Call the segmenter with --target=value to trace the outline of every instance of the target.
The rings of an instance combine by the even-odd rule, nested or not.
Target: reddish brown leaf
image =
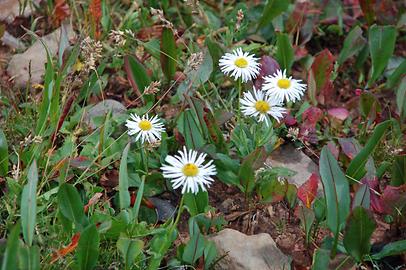
[[[57,26],[59,26],[63,20],[70,16],[70,10],[69,6],[66,2],[65,0],[56,0],[55,3],[55,5],[52,16],[54,24]]]
[[[344,121],[349,115],[349,111],[345,108],[333,108],[328,110],[328,114],[329,116],[341,121]]]
[[[336,159],[338,159],[339,154],[339,150],[337,146],[334,142],[330,141],[331,142],[328,142],[327,146],[335,158]]]
[[[360,151],[359,147],[356,142],[354,138],[339,138],[338,141],[344,154],[349,158],[351,159],[355,157],[359,152]]]
[[[72,252],[75,250],[78,244],[80,238],[80,234],[79,232],[75,234],[74,234],[72,238],[71,239],[71,243],[67,246],[63,248],[60,249],[53,254],[51,260],[51,264],[52,264],[58,260],[58,259],[63,257]]]
[[[323,113],[321,109],[317,107],[310,107],[304,111],[302,115],[302,120],[305,125],[311,127],[315,127],[317,123],[322,117]]]
[[[297,192],[297,196],[306,206],[306,207],[310,208],[312,203],[315,198],[317,194],[318,185],[319,181],[319,176],[315,173],[313,173],[306,182],[299,187]]]
[[[101,4],[101,0],[91,0],[89,7],[89,11],[91,16],[93,32],[94,33],[94,37],[95,39],[99,39],[101,34],[100,29],[100,25],[102,14]]]
[[[332,84],[330,80],[330,77],[334,67],[334,62],[335,58],[328,49],[324,49],[324,50],[320,52],[316,55],[311,67],[309,74],[309,83],[314,79],[315,87],[315,96],[321,95],[317,99],[323,104],[325,104],[327,100],[332,98]]]
[[[84,207],[84,212],[87,213],[89,209],[89,207],[97,203],[102,196],[104,194],[100,193],[95,193],[93,196]]]
[[[258,76],[254,84],[257,89],[260,89],[264,81],[263,77],[270,75],[272,75],[277,72],[276,71],[280,69],[280,67],[277,61],[271,57],[266,55],[263,55],[260,60],[261,68]]]
[[[374,7],[375,0],[359,0],[359,3],[361,7],[363,13],[367,21],[370,25],[374,22],[375,18],[375,14]]]

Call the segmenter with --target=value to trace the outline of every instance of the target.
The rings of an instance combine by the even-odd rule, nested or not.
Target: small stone
[[[158,220],[162,222],[166,222],[167,220],[171,218],[175,215],[176,209],[171,203],[169,200],[164,200],[159,198],[153,197],[148,198],[148,200],[152,202],[156,209],[157,210]]]
[[[214,269],[221,270],[255,270],[259,269],[264,270],[275,270],[290,269],[291,259],[285,255],[277,248],[276,244],[269,234],[263,233],[249,236],[232,229],[225,229],[210,238],[215,243],[219,256],[225,256],[215,265]]]
[[[1,0],[0,3],[0,21],[4,21],[8,23],[10,23],[14,21],[15,17],[20,16],[27,17],[31,15],[34,9],[31,7],[37,6],[41,0],[34,0],[30,3],[27,2],[28,4],[24,6],[23,3],[25,3],[24,1],[18,0]]]
[[[223,201],[219,207],[220,211],[224,213],[229,213],[230,211],[230,209],[234,203],[234,200],[230,198],[227,198],[227,199]]]
[[[14,55],[10,61],[6,72],[12,77],[16,86],[21,88],[26,86],[27,82],[31,79],[31,84],[41,83],[43,81],[43,77],[45,73],[45,65],[47,61],[47,54],[45,49],[40,40],[36,40],[33,45],[28,48],[24,53]],[[52,58],[57,55],[62,27],[45,36],[41,37],[42,40],[46,45]],[[68,39],[71,39],[75,36],[71,26],[67,24],[66,29]]]
[[[313,162],[310,158],[301,151],[296,149],[292,144],[288,144],[280,147],[272,153],[265,163],[273,167],[284,167],[296,172],[298,172],[293,176],[289,177],[288,180],[291,184],[295,184],[298,188],[300,186],[308,180],[312,173],[318,172],[318,168],[317,164]],[[321,187],[320,182],[319,185]]]
[[[84,118],[84,122],[88,124],[92,129],[96,129],[97,125],[95,124],[94,119],[95,117],[104,116],[111,111],[112,115],[112,117],[116,117],[125,114],[127,110],[126,109],[124,105],[119,102],[115,100],[110,99],[106,99],[106,100],[100,102],[94,106],[92,107],[85,113]]]

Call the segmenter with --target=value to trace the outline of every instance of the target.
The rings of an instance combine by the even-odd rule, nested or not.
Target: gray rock
[[[31,73],[31,84],[40,83],[43,81],[43,76],[45,73],[45,65],[47,61],[47,54],[45,49],[43,45],[40,40],[36,40],[32,46],[27,49],[24,53],[19,54],[15,54],[10,61],[7,70],[8,74],[14,79],[14,82],[17,87],[25,87],[27,82],[30,78],[30,73]],[[41,37],[42,40],[46,45],[52,57],[57,54],[61,33],[61,27],[53,32],[45,36]],[[70,25],[65,28],[66,30],[68,39],[74,38],[74,33]],[[30,68],[31,72],[29,72]]]
[[[106,99],[106,100],[100,102],[94,106],[92,107],[85,113],[84,118],[84,122],[88,124],[93,130],[97,127],[93,119],[93,118],[101,116],[105,116],[108,112],[112,111],[112,117],[116,117],[126,113],[126,109],[124,105],[119,102],[115,100],[110,99]]]
[[[38,5],[41,0],[24,1],[18,0],[0,0],[0,21],[5,21],[9,23],[13,22],[16,16],[20,16],[26,17],[30,16],[34,9],[33,7]],[[21,4],[27,1],[27,5],[25,7]]]
[[[313,172],[318,173],[318,168],[317,164],[313,162],[310,158],[301,151],[296,149],[292,144],[288,144],[280,147],[272,153],[270,157],[266,160],[265,164],[269,165],[272,167],[285,167],[298,173],[288,179],[290,183],[294,184],[298,187],[307,181]]]
[[[215,269],[220,270],[284,270],[290,269],[291,259],[285,255],[277,248],[276,244],[269,234],[263,233],[249,236],[232,229],[224,229],[214,236],[210,237],[210,240],[214,241],[219,254],[217,255],[221,256],[226,255],[215,265]]]
[[[173,217],[175,215],[176,209],[171,203],[169,200],[164,200],[159,198],[153,197],[148,198],[154,205],[156,208],[159,222],[160,221],[165,222],[169,219]]]
[[[16,38],[10,34],[9,34],[6,30],[0,40],[4,45],[8,46],[13,49],[22,50],[20,51],[25,50],[26,47],[25,46],[23,42],[18,38]]]

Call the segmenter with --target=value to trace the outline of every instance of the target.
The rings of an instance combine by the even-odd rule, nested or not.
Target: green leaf
[[[141,202],[143,197],[145,182],[145,176],[142,176],[141,184],[140,185],[136,196],[136,200],[134,204],[133,210],[134,216],[135,219],[138,220],[139,210],[140,210]]]
[[[0,129],[0,176],[6,176],[8,172],[9,161],[8,146],[6,138],[4,133],[2,129]]]
[[[207,208],[209,204],[208,193],[205,191],[200,191],[196,194],[188,192],[183,195],[184,197],[184,203],[192,217],[197,215],[201,213],[205,213]]]
[[[363,92],[361,95],[359,100],[360,104],[360,108],[361,114],[364,118],[369,120],[372,121],[376,119],[376,114],[381,111],[381,106],[376,96],[370,92]]]
[[[25,243],[29,246],[33,245],[32,244],[34,234],[34,230],[36,222],[37,198],[36,192],[37,194],[38,173],[37,168],[36,161],[34,161],[29,168],[27,176],[28,180],[27,184],[23,188],[21,199],[21,225]]]
[[[403,120],[404,119],[406,118],[406,77],[404,77],[401,82],[396,92],[396,102],[399,113],[399,114]]]
[[[20,224],[16,224],[13,228],[10,234],[8,235],[6,249],[2,258],[2,270],[8,270],[15,269],[19,247]]]
[[[207,240],[205,244],[204,255],[205,268],[203,269],[213,269],[211,268],[210,268],[213,262],[215,262],[215,260],[218,254],[216,246],[213,241],[209,241]]]
[[[322,183],[326,202],[326,211],[327,227],[333,232],[336,240],[340,231],[349,213],[350,207],[350,199],[349,184],[344,174],[341,170],[337,162],[327,146],[324,146],[321,152],[319,168]],[[333,249],[333,254],[335,251],[335,246]]]
[[[315,270],[324,270],[329,269],[330,255],[330,250],[324,248],[320,248],[316,250],[313,256],[312,268],[310,269]]]
[[[396,156],[393,162],[391,173],[391,185],[396,186],[400,186],[404,184],[406,184],[406,155],[398,155],[400,156]]]
[[[161,51],[160,60],[162,68],[162,70],[166,77],[169,82],[174,76],[176,71],[177,57],[177,51],[174,33],[173,32],[170,28],[164,28],[162,32],[161,39],[161,46],[160,44]]]
[[[239,172],[239,178],[240,184],[244,189],[245,194],[252,192],[255,186],[255,171],[254,164],[261,155],[263,150],[263,148],[257,148],[257,149],[249,154],[242,162]]]
[[[372,63],[372,67],[371,76],[368,82],[368,86],[371,86],[378,78],[381,75],[388,63],[389,59],[393,54],[395,46],[397,32],[395,26],[382,26],[372,25],[369,30],[369,44],[370,52]]]
[[[354,197],[353,204],[352,208],[354,209],[359,206],[364,207],[362,208],[369,209],[370,207],[370,191],[368,185],[364,184],[360,185]]]
[[[80,270],[89,270],[93,269],[96,265],[98,260],[99,250],[99,245],[100,241],[99,234],[95,225],[91,224],[85,228],[81,234],[77,248],[76,255],[78,266]]]
[[[76,227],[81,231],[87,223],[83,208],[84,208],[82,201],[78,192],[75,187],[67,183],[63,183],[59,188],[58,193],[58,202],[60,211],[62,215],[72,222],[74,222]]]
[[[192,110],[188,109],[181,113],[177,126],[179,131],[183,136],[185,140],[185,143],[188,149],[197,149],[202,147],[206,144],[201,126],[197,116]]]
[[[127,237],[123,236],[122,236],[118,239],[117,244],[117,248],[120,253],[120,254],[124,260],[126,267],[126,269],[130,269],[134,262],[136,258],[140,255],[142,251],[144,246],[144,242],[142,240],[136,239],[131,239]]]
[[[203,255],[205,245],[205,240],[203,236],[200,232],[199,228],[197,224],[193,219],[189,223],[189,229],[190,239],[186,245],[182,256],[182,260],[192,265]]]
[[[373,216],[365,209],[361,206],[357,206],[351,213],[346,225],[343,242],[344,246],[349,254],[350,254],[360,263],[363,259],[364,255],[369,254],[370,250],[370,239],[375,229],[376,225]]]
[[[385,134],[392,122],[392,120],[388,120],[381,123],[376,126],[374,131],[372,135],[367,142],[365,146],[350,163],[347,169],[346,173],[349,177],[354,179],[359,180],[366,174],[365,165],[367,162],[369,157]]]
[[[120,209],[125,209],[129,207],[130,207],[130,194],[128,188],[129,188],[128,179],[128,173],[127,164],[128,152],[130,147],[130,143],[129,142],[123,151],[123,152],[120,164],[119,175],[119,195]]]
[[[299,217],[302,223],[305,230],[306,238],[306,244],[309,244],[311,239],[311,231],[313,223],[315,219],[315,215],[311,208],[310,209],[304,206],[300,205],[298,208],[299,213]]]
[[[131,55],[128,55],[124,57],[124,66],[129,80],[132,87],[137,93],[139,96],[143,93],[145,88],[148,87],[151,82],[147,73],[144,67],[135,57]]]
[[[406,240],[401,240],[399,241],[393,242],[386,245],[385,245],[381,251],[377,253],[372,255],[371,258],[374,260],[379,260],[385,257],[401,254],[404,254],[406,251]]]
[[[406,75],[406,60],[403,60],[403,61],[393,72],[388,78],[387,82],[386,83],[386,87],[389,89],[394,88],[404,76],[405,73]]]
[[[343,48],[341,51],[337,60],[338,64],[341,65],[349,58],[353,56],[359,52],[364,46],[366,43],[365,39],[362,36],[362,29],[357,25],[349,32],[345,40],[344,41]]]
[[[39,270],[40,268],[40,255],[38,246],[34,245],[34,246],[27,247],[29,246],[24,246],[24,247],[20,249],[20,255],[19,257],[20,261],[21,269],[30,270]]]
[[[262,15],[259,21],[257,29],[259,29],[270,23],[275,17],[279,16],[279,15],[287,10],[289,5],[289,1],[285,0],[268,0],[268,1],[265,7],[264,7]]]
[[[294,51],[289,39],[289,35],[284,33],[281,33],[277,34],[277,39],[276,43],[277,49],[275,57],[279,64],[282,70],[286,69],[287,70],[287,74],[290,74],[290,71],[294,61]]]

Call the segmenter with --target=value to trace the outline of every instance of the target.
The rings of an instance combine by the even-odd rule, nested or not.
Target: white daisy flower
[[[161,119],[156,116],[149,118],[148,115],[144,115],[141,117],[135,114],[131,114],[130,117],[132,119],[128,119],[125,124],[128,129],[129,136],[136,135],[135,141],[141,140],[142,144],[146,141],[149,143],[155,143],[161,139],[161,133],[165,131],[164,125],[161,123]]]
[[[285,99],[288,103],[290,101],[294,102],[300,100],[306,89],[306,85],[301,83],[301,80],[292,79],[292,77],[287,78],[286,74],[286,70],[283,71],[279,70],[274,74],[264,78],[263,90],[267,92],[267,95],[271,96],[278,101],[283,102]]]
[[[259,60],[253,54],[249,55],[248,52],[243,52],[241,48],[238,48],[231,53],[227,53],[220,58],[219,62],[219,66],[222,72],[233,77],[237,80],[238,78],[242,78],[243,83],[256,78],[259,73],[260,65],[257,61]]]
[[[279,122],[282,117],[283,119],[283,114],[286,113],[286,109],[281,106],[281,102],[278,101],[269,96],[266,95],[264,91],[260,90],[256,90],[254,87],[252,92],[245,92],[243,98],[240,99],[242,113],[247,116],[258,117],[260,122],[265,121],[268,126],[269,122],[268,114],[274,118]]]
[[[200,154],[198,157],[198,152],[193,150],[187,150],[185,146],[182,151],[178,151],[179,155],[173,156],[168,155],[165,160],[168,164],[161,167],[164,178],[169,178],[172,184],[174,189],[176,189],[182,186],[182,195],[186,192],[198,193],[199,189],[199,185],[202,191],[206,191],[206,186],[209,187],[214,180],[210,177],[216,174],[216,170],[215,165],[212,164],[214,160],[211,160],[203,166],[203,162],[208,154]]]

